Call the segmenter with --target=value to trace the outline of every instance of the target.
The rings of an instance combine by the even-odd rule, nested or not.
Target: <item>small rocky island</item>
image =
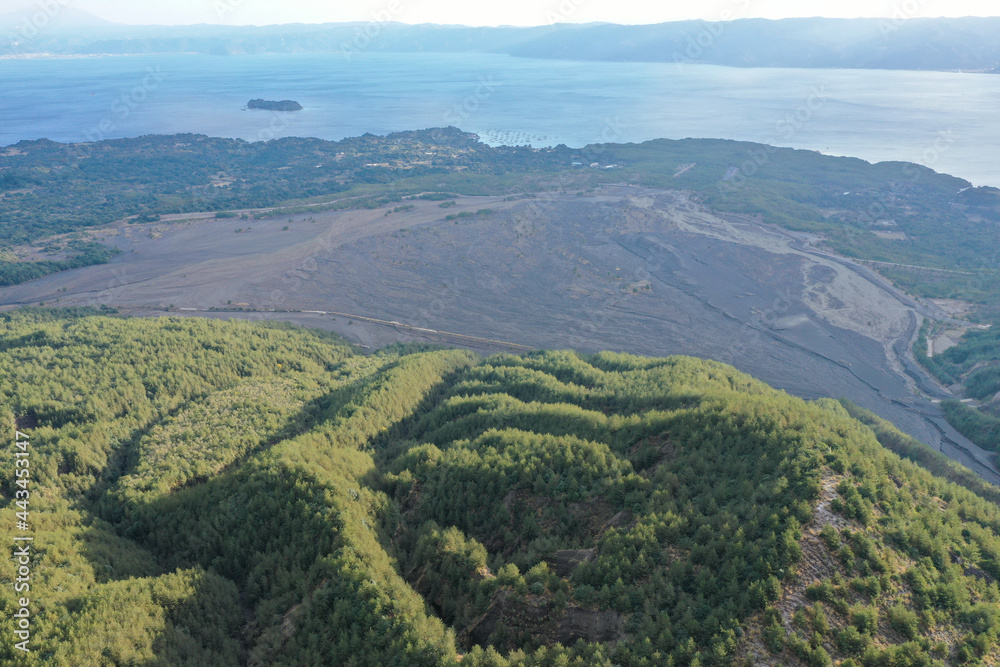
[[[284,112],[299,111],[303,108],[298,102],[290,100],[276,101],[270,101],[262,99],[252,99],[247,104],[247,108],[253,110],[286,111]]]

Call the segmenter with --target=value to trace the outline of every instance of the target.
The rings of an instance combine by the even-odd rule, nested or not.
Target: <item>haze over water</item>
[[[492,54],[425,54],[361,53],[348,60],[340,54],[225,56],[178,55],[0,60],[0,82],[5,92],[0,108],[0,146],[40,137],[65,142],[189,132],[259,141],[284,136],[314,136],[327,139],[449,125],[480,134],[489,143],[580,146],[596,142],[637,142],[655,138],[701,137],[746,140],[869,159],[914,161],[983,185],[1000,186],[1000,124],[994,121],[1000,102],[1000,75],[859,70],[743,69],[676,63],[603,63],[524,59]],[[297,99],[305,110],[290,114],[241,110],[250,98]]]

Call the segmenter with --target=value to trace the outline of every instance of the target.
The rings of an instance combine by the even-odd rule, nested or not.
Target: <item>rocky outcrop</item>
[[[616,612],[585,609],[571,606],[567,607],[556,632],[556,640],[566,646],[570,646],[580,639],[590,643],[615,641],[624,637],[624,626],[622,617]]]
[[[564,578],[569,577],[578,567],[584,563],[592,561],[596,556],[596,549],[571,550],[561,550],[553,553],[545,559],[557,576]]]
[[[554,606],[550,597],[546,595],[518,595],[509,589],[498,591],[486,613],[469,629],[469,638],[473,644],[484,646],[491,641],[506,649],[516,648],[515,644],[505,645],[503,639],[493,635],[502,627],[509,638],[518,636],[525,632],[538,639],[542,644],[551,645],[558,643],[570,645],[581,639],[587,642],[607,642],[616,641],[624,637],[624,622],[621,614],[611,611],[585,609],[571,604],[561,609]]]
[[[509,589],[503,589],[497,592],[489,608],[483,616],[469,631],[469,636],[474,644],[484,646],[488,644],[491,637],[502,624],[507,627],[529,627],[536,631],[544,624],[549,613],[549,609],[544,598],[540,596],[517,596]]]

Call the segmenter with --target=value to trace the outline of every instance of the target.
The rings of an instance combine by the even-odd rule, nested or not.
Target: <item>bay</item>
[[[68,143],[154,134],[196,133],[258,141],[287,136],[311,136],[334,140],[363,134],[452,125],[479,134],[486,143],[581,146],[597,142],[636,142],[657,138],[720,138],[753,141],[868,159],[913,161],[969,180],[976,185],[1000,186],[1000,125],[995,121],[1000,104],[1000,75],[866,70],[746,69],[679,63],[607,63],[524,59],[495,54],[359,53],[347,58],[340,54],[285,54],[234,56],[173,55],[16,59],[0,60],[0,146],[40,137]],[[295,99],[304,110],[292,113],[242,110],[251,98]]]

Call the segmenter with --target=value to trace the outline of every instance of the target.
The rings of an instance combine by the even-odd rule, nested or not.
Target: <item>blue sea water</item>
[[[690,64],[601,63],[524,59],[492,54],[410,54],[356,53],[350,60],[339,54],[223,56],[176,55],[0,60],[0,146],[42,137],[70,143],[160,133],[198,133],[259,141],[284,136],[315,136],[327,139],[447,125],[478,133],[488,143],[579,146],[601,141],[636,142],[656,138],[710,137],[756,141],[866,159],[914,161],[983,185],[1000,186],[1000,122],[1000,76],[987,74],[805,69],[742,69]],[[305,109],[291,114],[242,110],[250,98],[298,100]]]

